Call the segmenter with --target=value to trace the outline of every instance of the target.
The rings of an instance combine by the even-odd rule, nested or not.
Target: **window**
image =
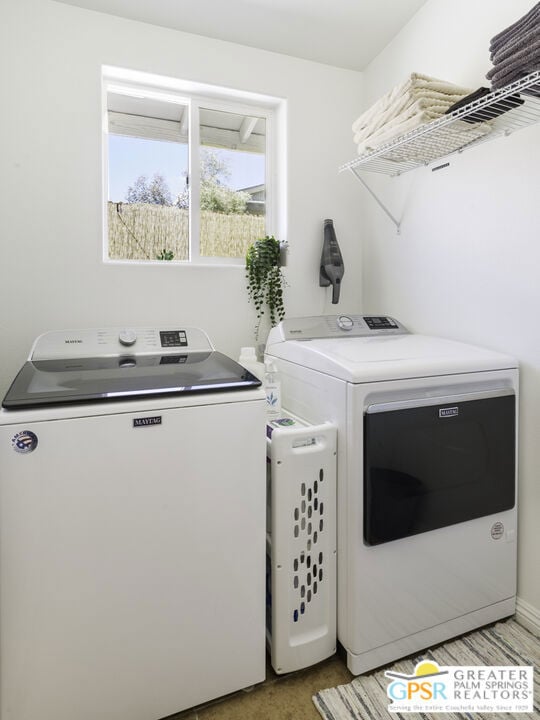
[[[275,115],[282,101],[275,99],[112,68],[104,68],[104,156],[106,199],[104,256],[106,260],[243,264],[247,248],[256,238],[278,233],[275,182],[276,148]]]

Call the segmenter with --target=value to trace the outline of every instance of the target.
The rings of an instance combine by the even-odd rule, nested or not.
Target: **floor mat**
[[[323,720],[382,720],[389,717],[395,720],[425,720],[432,717],[436,720],[528,720],[534,717],[540,717],[540,640],[512,619],[478,630],[418,654],[371,673],[357,677],[351,683],[320,691],[312,699]],[[534,666],[534,713],[432,713],[396,713],[387,711],[390,700],[387,696],[387,688],[391,680],[384,675],[385,671],[412,675],[416,666],[421,661],[434,661],[440,666]]]

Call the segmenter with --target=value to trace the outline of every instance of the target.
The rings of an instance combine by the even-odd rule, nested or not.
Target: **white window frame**
[[[102,66],[102,100],[103,196],[103,262],[115,264],[135,264],[169,266],[220,265],[244,266],[245,258],[213,257],[201,256],[199,247],[200,213],[200,134],[199,112],[200,108],[265,118],[265,172],[266,206],[265,218],[266,234],[275,236],[282,241],[286,241],[286,216],[284,183],[285,154],[284,135],[286,104],[283,99],[252,93],[160,76],[108,66]],[[187,105],[189,110],[188,139],[188,165],[190,196],[189,213],[189,260],[175,260],[166,262],[155,260],[122,260],[110,259],[108,255],[108,192],[109,176],[108,147],[109,123],[107,93],[111,90]],[[166,121],[157,120],[155,140],[159,138],[161,122],[163,130],[163,139],[171,139]]]

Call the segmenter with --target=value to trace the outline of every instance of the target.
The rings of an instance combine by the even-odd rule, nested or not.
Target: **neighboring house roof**
[[[259,184],[259,185],[251,186],[238,189],[238,192],[246,192],[250,194],[253,200],[265,200],[265,184]]]
[[[246,208],[248,213],[256,215],[264,215],[266,206],[265,197],[265,184],[260,184],[258,185],[245,187],[238,190],[240,192],[245,192],[249,194],[250,198],[247,203]]]

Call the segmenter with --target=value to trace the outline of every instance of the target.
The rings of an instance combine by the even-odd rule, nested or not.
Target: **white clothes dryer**
[[[518,370],[516,360],[505,355],[446,339],[410,333],[396,320],[387,316],[345,315],[287,319],[271,331],[265,352],[275,359],[281,374],[283,402],[290,411],[314,423],[333,421],[338,427],[337,523],[338,539],[338,640],[346,652],[348,668],[356,675],[515,612],[516,589],[517,427]]]
[[[216,350],[200,328],[170,327],[112,328],[47,333],[39,338],[4,400],[0,418],[0,720],[155,720],[265,680],[265,397],[255,376]]]

